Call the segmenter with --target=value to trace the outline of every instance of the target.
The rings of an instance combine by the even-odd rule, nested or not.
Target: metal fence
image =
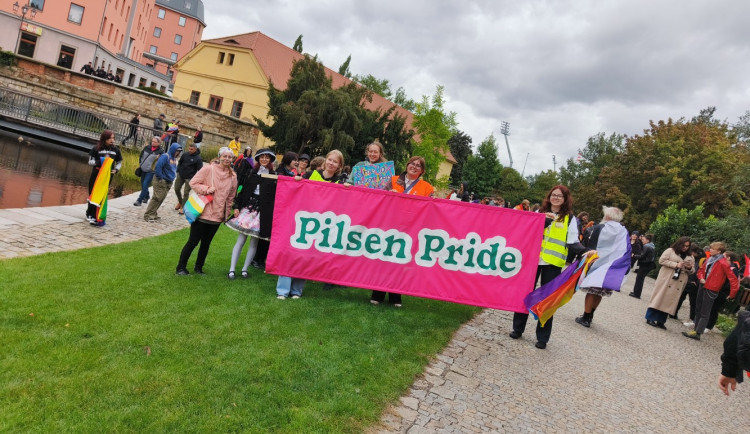
[[[140,147],[149,142],[154,135],[162,136],[164,131],[156,130],[150,127],[139,125],[131,136],[131,129],[135,126],[130,124],[130,119],[125,120],[104,114],[79,109],[67,104],[51,101],[16,92],[8,89],[0,88],[0,115],[44,128],[67,133],[91,139],[98,140],[103,130],[108,129],[114,132],[117,145],[125,141],[125,145],[129,147]],[[227,137],[211,133],[204,132],[204,143],[218,144],[228,141]],[[184,147],[193,139],[181,133],[178,137],[178,143]]]

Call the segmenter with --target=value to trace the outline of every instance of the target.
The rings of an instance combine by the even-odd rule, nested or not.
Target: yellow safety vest
[[[566,215],[563,221],[555,220],[544,230],[544,235],[540,254],[540,258],[547,263],[561,268],[565,266],[568,252],[567,245],[567,236],[569,221],[569,216]]]

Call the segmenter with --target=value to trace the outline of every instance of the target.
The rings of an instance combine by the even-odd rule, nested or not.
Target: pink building
[[[203,3],[199,0],[3,0],[0,4],[0,27],[7,30],[0,32],[0,47],[18,54],[75,71],[84,71],[87,64],[91,63],[94,69],[101,67],[121,79],[124,86],[150,86],[163,91],[170,91],[170,77],[165,66],[161,69],[145,56],[150,54],[152,44],[157,46],[157,53],[168,52],[167,59],[175,52],[180,56],[192,48],[195,37],[199,42],[203,28]],[[165,48],[152,42],[155,23],[164,21],[168,10],[175,15],[173,27],[164,26],[172,40],[162,39]],[[192,15],[179,15],[178,10],[187,6],[197,12]],[[185,43],[185,49],[180,51],[174,49]],[[176,44],[177,34],[181,35],[181,44]],[[169,4],[171,9],[156,4]],[[185,34],[180,33],[180,29],[186,29]]]
[[[204,8],[202,0],[156,0],[156,15],[151,21],[146,46],[147,53],[144,64],[151,64],[160,73],[172,76],[172,82],[174,82],[171,66],[201,42],[203,30],[206,26],[204,20]]]

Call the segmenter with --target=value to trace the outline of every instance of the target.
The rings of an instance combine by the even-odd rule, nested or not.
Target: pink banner
[[[266,265],[268,273],[333,283],[345,286],[378,290],[516,312],[527,312],[523,300],[533,287],[539,257],[544,221],[542,214],[349,186],[279,177],[277,186],[271,243]]]

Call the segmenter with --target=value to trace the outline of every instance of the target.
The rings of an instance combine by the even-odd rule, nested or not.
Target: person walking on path
[[[653,238],[653,234],[648,233],[640,236],[640,239],[643,244],[641,255],[634,255],[638,262],[637,261],[638,268],[636,272],[636,278],[633,290],[629,295],[629,296],[640,299],[645,279],[649,272],[655,268],[655,247],[652,242]]]
[[[200,275],[205,274],[203,268],[212,240],[222,223],[226,221],[231,212],[231,206],[237,190],[237,178],[232,166],[235,157],[228,147],[222,147],[219,151],[219,163],[206,165],[196,173],[190,182],[190,187],[199,195],[212,195],[213,199],[205,207],[201,215],[191,224],[189,238],[181,252],[176,269],[176,275],[189,275],[187,268],[187,263],[195,247],[200,246],[194,268],[195,273]]]
[[[541,285],[548,283],[560,274],[565,264],[569,250],[574,250],[576,254],[581,253],[586,249],[579,243],[576,217],[572,214],[573,202],[569,189],[561,184],[550,189],[543,202],[539,211],[546,214],[545,226],[536,276],[536,280],[541,280]],[[542,328],[541,323],[537,322],[536,333],[537,340],[536,348],[545,349],[550,338],[554,317],[550,317]],[[516,312],[513,316],[512,330],[509,336],[513,339],[519,339],[525,330],[529,314]]]
[[[175,178],[178,162],[183,149],[177,142],[171,145],[167,154],[162,154],[157,161],[154,171],[155,180],[153,184],[154,198],[150,201],[143,219],[151,223],[160,220],[157,213],[158,210],[169,191]]]
[[[142,203],[147,203],[150,198],[149,188],[152,182],[154,174],[154,167],[158,159],[164,152],[161,146],[161,139],[157,136],[153,136],[150,145],[146,145],[140,153],[139,164],[141,183],[141,193],[133,204],[135,206],[141,206]]]
[[[712,307],[725,281],[730,281],[730,290],[729,299],[733,299],[739,288],[739,280],[732,270],[728,262],[724,256],[724,252],[727,250],[726,245],[722,242],[714,242],[710,244],[709,255],[703,265],[698,271],[698,276],[700,284],[698,291],[696,303],[695,322],[695,329],[681,334],[692,339],[699,340],[704,332],[707,325]]]
[[[588,328],[593,320],[594,313],[604,296],[609,297],[613,291],[619,291],[629,268],[631,252],[628,233],[627,229],[621,224],[623,213],[619,208],[603,206],[603,221],[594,227],[588,248],[600,257],[592,265],[580,285],[580,291],[586,293],[583,315],[575,319],[576,323]]]
[[[124,146],[128,140],[132,138],[134,145],[137,144],[137,136],[138,126],[140,122],[140,116],[142,116],[138,113],[130,120],[129,134],[121,141],[121,146]]]
[[[188,152],[182,154],[179,160],[174,185],[174,189],[177,200],[175,208],[180,214],[184,214],[183,207],[188,198],[190,190],[189,182],[196,173],[203,167],[203,163],[199,148],[194,143],[188,146]]]
[[[681,295],[687,283],[694,266],[694,259],[689,253],[691,243],[689,237],[684,236],[677,239],[672,246],[664,251],[659,260],[660,268],[645,316],[647,324],[658,328],[665,329],[668,316],[674,314]]]
[[[724,352],[721,356],[721,372],[718,382],[719,387],[725,395],[729,396],[730,390],[735,392],[737,383],[743,383],[743,371],[750,371],[750,311],[743,311],[738,313],[738,318],[737,325],[723,343]]]

